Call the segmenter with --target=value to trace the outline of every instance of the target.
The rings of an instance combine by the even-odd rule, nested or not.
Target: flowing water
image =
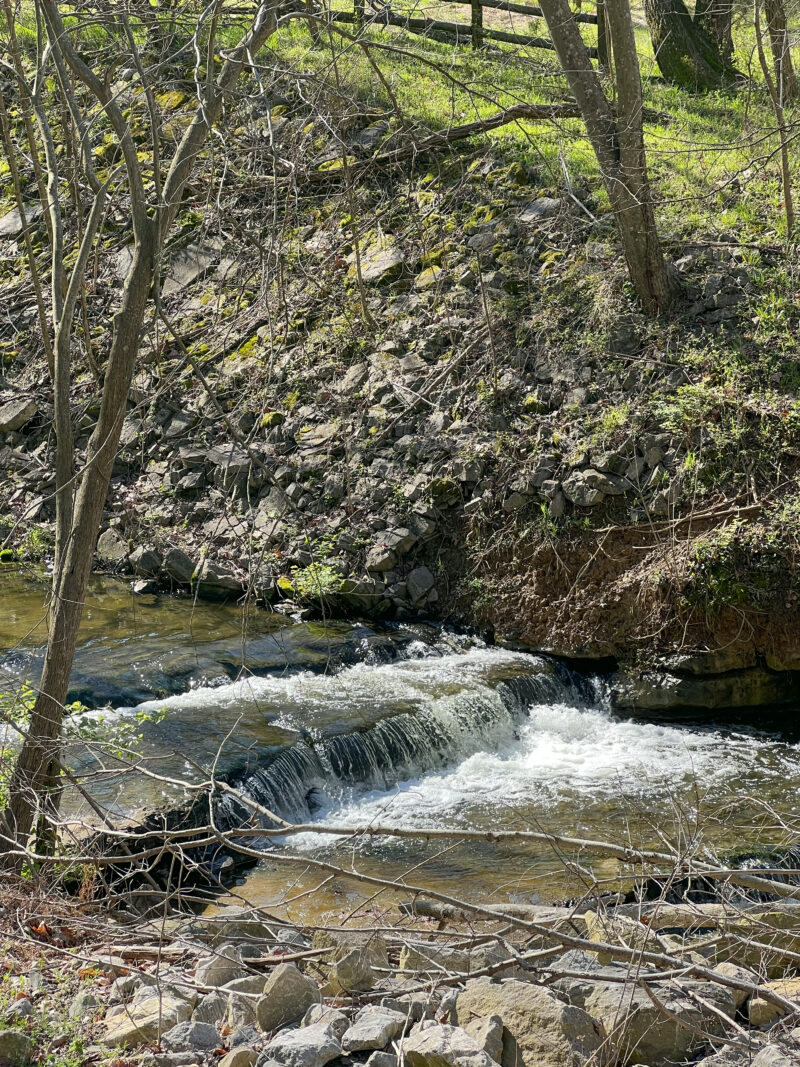
[[[792,812],[800,781],[800,743],[789,727],[795,712],[730,714],[723,721],[670,719],[652,723],[619,717],[608,709],[602,678],[583,678],[544,658],[493,648],[427,627],[396,627],[380,632],[363,625],[297,623],[278,615],[168,597],[133,598],[122,583],[97,581],[92,590],[76,664],[75,696],[90,708],[75,718],[94,743],[73,743],[69,757],[96,799],[119,815],[182,802],[190,785],[214,770],[282,819],[312,823],[315,829],[277,846],[378,874],[482,898],[548,900],[580,892],[582,875],[544,846],[457,840],[428,845],[401,837],[339,840],[324,832],[327,825],[360,827],[373,822],[402,828],[527,829],[651,845],[700,833],[709,848],[743,849],[780,839],[773,810]],[[43,590],[13,574],[0,574],[0,664],[8,688],[38,670]],[[247,896],[271,904],[294,896],[310,907],[304,892],[323,878],[299,867],[296,883],[268,857],[247,876]],[[317,910],[353,896],[352,887],[333,881],[312,898]],[[114,754],[124,747],[134,749],[151,775],[121,773]],[[244,818],[244,806],[229,798],[217,812],[221,822],[234,830]],[[614,879],[617,865],[587,853],[569,857]]]

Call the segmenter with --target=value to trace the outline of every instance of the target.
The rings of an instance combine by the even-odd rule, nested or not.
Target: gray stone
[[[375,283],[386,280],[398,273],[404,262],[404,256],[394,241],[390,237],[360,252],[361,278],[367,284]],[[355,274],[355,252],[347,256],[347,260],[351,265],[351,272]]]
[[[282,1032],[272,1039],[266,1047],[264,1058],[269,1058],[286,1067],[321,1067],[342,1055],[342,1047],[329,1027],[324,1022],[311,1026]]]
[[[176,1025],[162,1036],[161,1043],[168,1050],[177,1052],[188,1051],[208,1051],[221,1047],[222,1039],[220,1032],[213,1025],[204,1022],[186,1021]]]
[[[301,1019],[311,1005],[320,1002],[321,998],[320,992],[315,982],[310,978],[302,974],[296,966],[287,962],[275,968],[269,977],[264,988],[264,994],[257,1003],[257,1013],[258,1023],[263,1031],[272,1031],[279,1027]]]
[[[15,398],[5,403],[0,406],[0,433],[7,433],[19,430],[38,413],[38,407],[34,399]]]
[[[218,1067],[254,1067],[258,1058],[258,1053],[252,1048],[247,1045],[241,1045],[234,1048],[225,1055],[219,1062]]]
[[[14,207],[0,218],[0,238],[7,239],[14,239],[22,236],[24,227],[21,214],[18,207]],[[28,226],[38,221],[43,216],[43,209],[41,203],[30,202],[24,204],[25,219]]]
[[[230,1030],[235,1030],[244,1026],[256,1026],[258,1022],[257,1009],[258,1000],[254,997],[249,997],[239,993],[231,993],[228,998],[225,1016],[225,1024]]]
[[[337,1009],[327,1006],[322,1003],[317,1003],[310,1007],[303,1018],[301,1025],[305,1027],[321,1024],[325,1024],[339,1041],[350,1025],[350,1021],[346,1015]]]
[[[536,223],[555,216],[565,207],[564,199],[542,196],[530,201],[523,209],[518,218],[520,222],[531,224]]]
[[[324,995],[338,995],[346,993],[371,990],[375,983],[375,976],[371,966],[363,951],[358,948],[354,948],[332,964],[327,977],[327,983],[324,990]]]
[[[398,1057],[394,1053],[382,1051],[376,1051],[367,1059],[366,1067],[398,1067]]]
[[[228,996],[219,991],[215,990],[203,996],[196,1005],[192,1017],[193,1021],[215,1024],[222,1023],[225,1019],[228,1003]]]
[[[409,1067],[494,1067],[494,1061],[465,1030],[460,1027],[431,1023],[423,1029],[419,1029],[403,1041],[403,1050],[404,1062]]]
[[[459,994],[456,1007],[457,1021],[462,1026],[474,1019],[495,1015],[500,1017],[504,1024],[504,1043],[503,1062],[524,1067],[579,1067],[602,1058],[601,1053],[606,1041],[605,1027],[581,1009],[564,1003],[551,991],[515,979],[496,983],[484,978],[469,980],[463,992]]]
[[[595,506],[603,501],[603,494],[600,490],[588,483],[582,471],[575,470],[562,483],[562,490],[567,500],[578,506],[585,507]]]
[[[162,292],[164,297],[168,297],[183,290],[210,268],[217,258],[222,248],[222,242],[215,240],[210,241],[193,241],[174,255],[170,264],[169,271],[164,283]]]
[[[241,580],[236,578],[233,573],[208,560],[203,560],[196,572],[195,581],[202,592],[217,595],[223,595],[231,593],[242,593],[243,587]]]
[[[169,577],[178,584],[191,584],[195,569],[195,564],[187,554],[178,548],[171,548],[166,554],[164,561],[164,570]]]
[[[169,995],[152,994],[136,1001],[129,1006],[119,1006],[119,1013],[113,1019],[107,1020],[106,1030],[99,1040],[100,1045],[113,1046],[120,1045],[130,1047],[149,1042],[154,1040],[180,1022],[188,1020],[192,1010],[190,1004],[185,1000]]]
[[[163,562],[161,554],[151,545],[139,546],[132,551],[129,557],[129,561],[133,569],[134,573],[141,576],[150,577],[157,575],[161,569]]]
[[[238,1027],[231,1035],[229,1043],[231,1048],[235,1048],[239,1045],[252,1045],[258,1042],[261,1036],[255,1026],[246,1025]]]
[[[435,582],[434,576],[428,568],[424,566],[413,569],[406,579],[406,588],[409,599],[414,603],[421,601],[433,589]]]
[[[396,553],[381,543],[372,547],[367,554],[366,563],[367,570],[382,572],[387,571],[392,569],[397,561]]]
[[[17,1029],[5,1029],[0,1031],[0,1067],[19,1067],[26,1062],[36,1050],[33,1039]]]
[[[226,943],[219,946],[212,955],[200,960],[195,971],[195,980],[199,985],[219,988],[239,978],[248,977],[250,973],[243,964],[240,952],[236,946],[230,943]]]
[[[494,1015],[486,1018],[476,1018],[465,1023],[463,1028],[490,1057],[497,1063],[501,1063],[503,1054],[503,1020],[498,1016]]]
[[[128,551],[127,544],[114,529],[108,529],[101,534],[97,543],[97,555],[103,562],[111,564],[119,564],[126,559]]]
[[[21,997],[12,1004],[5,1014],[6,1020],[11,1021],[25,1019],[34,1014],[34,1008],[32,1002],[26,997]]]
[[[344,1034],[341,1041],[344,1052],[350,1052],[383,1049],[392,1040],[402,1034],[407,1022],[407,1017],[401,1013],[384,1008],[370,1007],[362,1010],[349,1028]]]
[[[787,1047],[783,1047],[773,1044],[769,1044],[759,1051],[752,1061],[752,1067],[796,1067],[800,1061],[800,1050],[791,1050]]]
[[[85,1015],[93,1013],[95,1009],[99,1006],[100,1002],[96,994],[89,990],[87,990],[78,994],[72,1002],[69,1011],[69,1017],[73,1019],[80,1019]]]

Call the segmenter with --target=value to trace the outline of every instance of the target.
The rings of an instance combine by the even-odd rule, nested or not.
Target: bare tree
[[[787,31],[787,20],[784,0],[765,0],[764,9],[775,71],[776,89],[779,95],[781,107],[795,100],[797,95],[796,79],[791,54],[789,37]]]
[[[543,0],[541,6],[561,64],[583,117],[613,210],[631,281],[644,308],[651,315],[666,309],[674,300],[677,286],[662,253],[657,231],[647,170],[642,124],[642,87],[630,10],[627,0],[605,0],[605,15],[613,53],[617,101],[617,116],[606,98],[600,77],[593,67],[588,50],[571,15],[568,0]]]
[[[37,112],[49,184],[48,202],[54,233],[52,253],[54,392],[56,438],[56,543],[48,638],[41,679],[27,734],[16,761],[0,829],[7,850],[7,865],[16,865],[38,814],[52,807],[58,790],[62,717],[89,575],[146,315],[156,305],[160,256],[176,220],[184,192],[210,132],[221,117],[226,99],[249,64],[276,28],[276,1],[262,0],[235,46],[226,50],[218,75],[214,77],[215,52],[221,47],[217,34],[223,3],[216,4],[210,19],[206,44],[207,76],[197,82],[198,104],[191,121],[168,162],[160,158],[162,148],[152,95],[124,14],[93,13],[97,21],[117,32],[123,26],[124,56],[138,76],[149,107],[153,181],[146,184],[140,159],[141,151],[110,85],[120,58],[115,54],[104,71],[87,65],[74,41],[75,28],[68,29],[54,0],[39,0],[35,10],[49,47],[40,57],[31,98],[35,101],[50,61],[81,141],[83,179],[92,190],[93,201],[77,257],[64,293],[60,282],[64,251],[59,201],[59,159],[53,147],[43,106]],[[107,187],[99,184],[90,163],[90,147],[81,115],[90,101],[107,123],[123,160],[112,181],[124,184],[133,235],[132,257],[113,322],[113,335],[105,369],[99,413],[82,468],[75,473],[75,454],[70,411],[70,390],[74,308],[84,280],[86,262],[101,221]],[[73,78],[84,97],[78,101]]]

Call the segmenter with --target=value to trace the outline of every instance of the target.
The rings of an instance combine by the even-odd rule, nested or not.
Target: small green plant
[[[319,562],[313,562],[307,566],[302,568],[292,567],[292,586],[295,593],[305,599],[321,599],[338,591],[342,580],[331,565]]]

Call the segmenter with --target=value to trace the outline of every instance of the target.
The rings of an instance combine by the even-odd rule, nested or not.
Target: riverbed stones
[[[162,1046],[169,1051],[178,1052],[210,1051],[221,1046],[222,1036],[215,1026],[207,1023],[195,1021],[186,1021],[178,1024],[162,1035],[161,1040]]]
[[[283,1031],[274,1037],[267,1046],[260,1063],[272,1060],[287,1067],[321,1067],[342,1055],[342,1047],[330,1026],[323,1022],[307,1027]]]
[[[382,1007],[368,1007],[359,1012],[352,1024],[342,1036],[341,1043],[345,1052],[357,1052],[383,1049],[392,1040],[402,1034],[408,1019],[401,1013]]]
[[[216,948],[213,954],[201,960],[196,967],[195,976],[196,981],[199,985],[218,988],[238,979],[248,977],[250,973],[244,965],[239,949],[233,943],[225,943]]]
[[[232,1049],[219,1061],[219,1067],[255,1067],[258,1058],[258,1054],[255,1049],[246,1045],[242,1045]]]
[[[259,1026],[266,1032],[301,1019],[311,1005],[320,1002],[321,997],[319,989],[313,980],[301,972],[294,964],[287,963],[277,966],[266,982],[263,995],[257,1003],[256,1012]]]
[[[129,554],[129,562],[135,574],[144,577],[153,577],[159,575],[163,562],[161,554],[153,545],[139,545]]]
[[[164,570],[168,577],[177,583],[187,585],[191,583],[195,570],[195,565],[192,559],[180,549],[174,547],[169,549],[164,558]]]
[[[0,406],[0,433],[10,433],[20,429],[38,413],[38,409],[35,399],[20,397],[8,401]]]
[[[17,1029],[1,1029],[0,1034],[0,1067],[22,1067],[35,1051],[33,1039]]]
[[[692,1051],[703,1046],[702,1034],[723,1034],[724,1028],[720,1015],[733,1018],[735,1011],[733,998],[727,990],[710,983],[686,983],[687,995],[682,995],[662,986],[652,991],[657,1003],[641,988],[620,983],[600,983],[596,985],[585,999],[585,1010],[606,1029],[610,1046],[622,1064],[646,1063],[651,1067],[666,1067],[689,1056]],[[687,993],[696,994],[692,999]]]
[[[497,983],[485,978],[469,980],[456,1003],[456,1019],[461,1026],[475,1019],[495,1015],[504,1021],[502,1062],[505,1067],[578,1067],[598,1060],[606,1037],[604,1026],[581,1009],[563,1002],[552,992],[515,979]]]
[[[494,1061],[462,1027],[430,1023],[417,1030],[403,1042],[403,1051],[404,1061],[407,1067],[494,1067]]]
[[[134,1046],[155,1040],[176,1025],[189,1019],[192,1011],[190,1004],[186,1000],[168,995],[150,995],[127,1006],[120,1006],[120,1013],[107,1022],[105,1033],[101,1037],[99,1043],[106,1046]]]

